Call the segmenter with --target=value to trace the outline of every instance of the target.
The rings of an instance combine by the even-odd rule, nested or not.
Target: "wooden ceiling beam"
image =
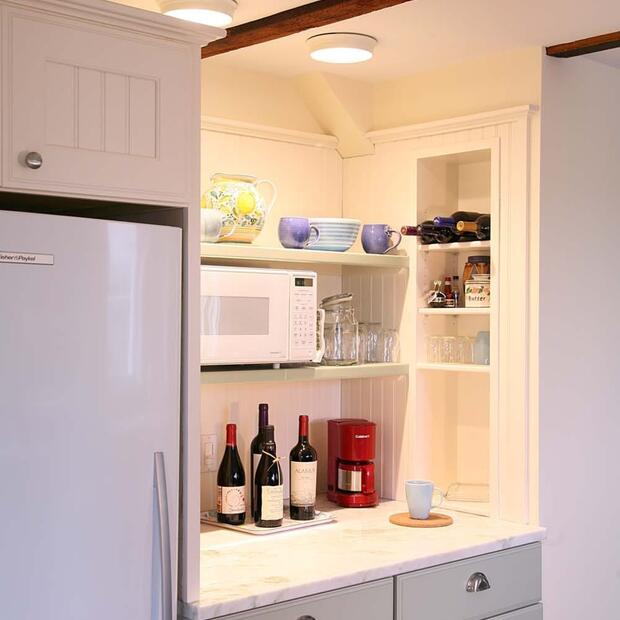
[[[310,29],[328,25],[382,9],[408,2],[413,0],[319,0],[253,21],[229,28],[226,37],[213,42],[202,48],[202,59],[287,36]]]
[[[620,31],[611,33],[546,47],[546,52],[548,56],[563,58],[573,57],[603,51],[620,47]]]

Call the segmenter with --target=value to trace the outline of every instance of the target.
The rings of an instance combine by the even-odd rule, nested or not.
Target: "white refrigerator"
[[[170,227],[0,211],[0,617],[9,620],[172,620],[176,615],[176,597],[180,399],[181,267],[181,230]]]

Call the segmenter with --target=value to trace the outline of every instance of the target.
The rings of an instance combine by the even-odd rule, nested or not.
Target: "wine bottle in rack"
[[[466,232],[475,234],[478,240],[489,240],[491,237],[491,216],[487,214],[483,214],[473,222],[461,220],[457,222],[456,226],[457,232],[464,233]]]
[[[433,219],[433,223],[437,226],[450,227],[448,228],[456,229],[456,225],[458,221],[472,222],[477,220],[482,214],[476,212],[458,211],[453,213],[448,217],[438,216]]]
[[[274,425],[266,425],[263,429],[264,442],[262,455],[255,475],[256,491],[254,518],[256,526],[268,528],[281,526],[283,518],[283,478],[279,460],[276,454],[276,445],[274,439]]]
[[[406,225],[401,227],[401,234],[405,236],[417,236],[423,245],[428,245],[438,242],[432,233],[434,227],[431,221],[428,221],[416,226]]]
[[[263,444],[264,441],[263,432],[264,427],[268,425],[268,403],[261,403],[258,407],[258,430],[257,434],[252,440],[250,448],[250,461],[251,475],[250,479],[251,497],[251,509],[253,515],[256,497],[255,480],[255,476],[258,465],[262,456]]]
[[[226,447],[217,475],[217,522],[233,525],[243,525],[245,521],[246,511],[245,486],[245,472],[238,452],[236,438],[236,424],[226,424]]]
[[[308,415],[299,415],[299,431],[298,442],[292,449],[289,456],[290,462],[290,517],[294,520],[311,520],[315,518],[317,471],[317,452],[309,442]]]

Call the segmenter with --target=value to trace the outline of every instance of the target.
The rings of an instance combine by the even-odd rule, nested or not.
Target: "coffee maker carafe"
[[[328,499],[344,507],[370,507],[378,504],[378,495],[375,489],[375,468],[374,464],[375,452],[376,424],[367,420],[351,418],[328,420]]]

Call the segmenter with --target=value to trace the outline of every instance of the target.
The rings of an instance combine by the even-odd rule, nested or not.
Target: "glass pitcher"
[[[353,294],[346,293],[324,298],[320,306],[325,312],[324,336],[325,348],[322,363],[326,365],[344,366],[356,364],[358,360],[358,324],[352,304]]]

